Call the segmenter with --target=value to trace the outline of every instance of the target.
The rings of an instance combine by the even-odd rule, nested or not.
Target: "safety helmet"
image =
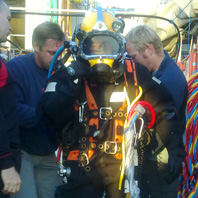
[[[119,63],[122,59],[123,60],[126,54],[125,49],[126,42],[122,35],[124,27],[124,21],[121,19],[116,19],[113,13],[108,10],[105,10],[98,6],[97,10],[93,10],[87,14],[80,25],[76,29],[75,34],[75,38],[78,48],[78,55],[85,60],[89,62],[91,69],[92,73],[95,77],[98,76],[100,81],[110,81],[120,72],[115,70],[117,67],[115,63]]]

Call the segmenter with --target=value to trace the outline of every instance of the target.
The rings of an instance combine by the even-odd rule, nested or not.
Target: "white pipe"
[[[25,34],[9,34],[9,36],[14,36],[17,37],[15,36],[20,37],[25,37]]]
[[[86,10],[70,9],[50,9],[48,8],[44,9],[46,8],[42,9],[33,9],[22,7],[10,7],[11,12],[13,10],[20,10],[27,11],[25,10],[32,11],[49,11],[53,12],[55,11],[60,12],[64,12],[79,13],[86,13],[86,12],[91,10]],[[115,14],[132,14],[130,13],[136,14],[140,14],[138,13],[134,13],[134,11],[132,10],[128,10],[130,11],[114,11]]]
[[[27,11],[25,10],[32,11],[51,11],[66,12],[76,12],[83,13],[87,12],[87,10],[83,10],[69,9],[46,9],[48,8],[44,9],[33,9],[22,7],[10,7],[10,10],[23,10]]]

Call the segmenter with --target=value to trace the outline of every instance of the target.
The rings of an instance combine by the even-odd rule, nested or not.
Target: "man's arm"
[[[11,60],[6,63],[8,70],[14,80],[15,95],[17,104],[17,110],[19,119],[19,123],[21,127],[27,128],[31,128],[36,125],[39,121],[39,119],[36,113],[36,110],[34,106],[31,106],[27,104],[26,99],[26,93],[27,93],[29,88],[26,82],[27,75],[25,78],[25,73],[24,73],[22,65],[19,64],[21,64],[20,61]]]
[[[8,127],[10,123],[8,123],[9,121],[10,112],[9,108],[12,108],[13,106],[14,105],[10,103],[9,97],[12,96],[9,94],[12,94],[10,85],[12,84],[8,83],[8,73],[6,68],[4,64],[0,58],[0,124],[1,128],[0,133],[0,170],[12,167],[14,163],[13,162],[12,155],[11,151],[10,144],[9,136]],[[7,120],[6,118],[7,116]]]
[[[174,101],[172,97],[160,80],[156,78],[153,79],[149,72],[145,70],[140,66],[136,69],[138,70],[139,82],[143,90],[143,97],[142,99],[150,103],[153,107],[155,111],[156,115],[156,120],[154,128],[156,132],[159,136],[162,142],[164,147],[167,148],[169,156],[168,164],[169,168],[170,176],[168,179],[169,183],[178,176],[181,171],[183,161],[186,153],[185,153],[183,141],[183,134],[185,130],[185,120],[181,120],[176,109]]]
[[[11,142],[10,138],[11,134],[9,133],[18,133],[18,132],[17,128],[11,128],[12,126],[15,127],[19,127],[16,125],[12,125],[12,123],[15,123],[16,119],[12,120],[15,115],[13,110],[15,104],[12,99],[14,98],[13,88],[12,85],[13,85],[9,78],[9,75],[4,64],[3,64],[0,59],[0,124],[1,128],[0,133],[0,164],[1,176],[4,186],[3,190],[1,191],[4,193],[15,193],[19,191],[20,185],[20,180],[19,175],[16,171],[14,167],[14,162],[10,146]],[[14,140],[13,140],[13,142],[18,142]]]
[[[77,96],[81,90],[83,85],[83,78],[87,72],[87,66],[80,62],[72,62],[72,64],[67,67],[63,67],[53,74],[48,81],[48,84],[41,100],[37,107],[37,111],[40,116],[51,126],[56,129],[60,130],[67,125],[71,121],[75,120],[74,102],[75,103]]]

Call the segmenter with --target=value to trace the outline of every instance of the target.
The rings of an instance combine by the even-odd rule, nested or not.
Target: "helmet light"
[[[124,31],[125,24],[123,19],[119,18],[120,19],[115,19],[113,23],[112,22],[112,27],[115,32],[118,32],[123,33],[123,29]]]

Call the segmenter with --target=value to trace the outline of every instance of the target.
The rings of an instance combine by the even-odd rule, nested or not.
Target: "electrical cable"
[[[124,135],[123,135],[122,150],[123,153],[122,166],[120,178],[119,185],[119,189],[121,190],[123,178],[124,176],[125,169],[126,163],[125,165],[126,161],[125,146]],[[130,120],[131,120],[129,124],[130,127],[128,128],[132,128],[132,127],[137,119],[139,115],[139,114],[136,110],[131,116]],[[125,133],[127,133],[126,131]],[[129,132],[130,134],[130,131]]]

